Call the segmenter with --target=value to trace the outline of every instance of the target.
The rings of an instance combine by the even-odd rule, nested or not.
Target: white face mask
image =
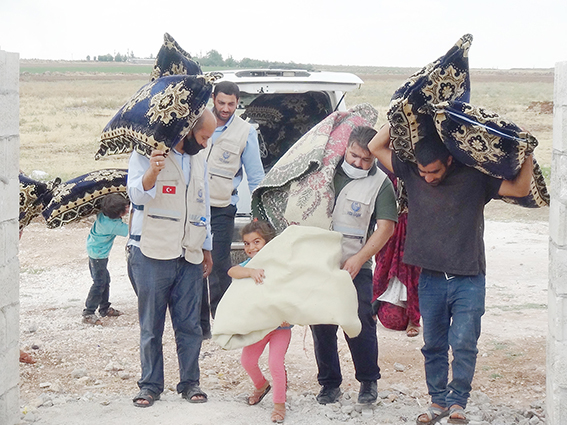
[[[355,167],[350,164],[345,160],[343,160],[341,167],[345,174],[352,179],[359,179],[364,178],[368,176],[369,170],[360,169]]]

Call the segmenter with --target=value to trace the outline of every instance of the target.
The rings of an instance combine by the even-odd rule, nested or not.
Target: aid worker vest
[[[212,207],[225,207],[229,205],[233,189],[233,180],[241,165],[241,155],[246,146],[247,140],[251,125],[235,115],[230,125],[225,129],[214,143],[210,139],[206,154],[208,168],[210,203]]]
[[[376,167],[376,173],[361,179],[355,179],[350,182],[342,189],[337,198],[332,216],[332,229],[343,234],[342,243],[342,256],[340,264],[342,266],[347,259],[358,252],[366,243],[371,217],[374,211],[376,198],[381,187],[387,175]]]
[[[190,157],[190,182],[187,186],[180,166],[172,153],[165,158],[165,166],[158,175],[155,186],[156,190],[155,198],[144,205],[144,214],[140,244],[140,249],[145,256],[155,259],[166,260],[177,258],[183,255],[185,249],[185,258],[189,263],[200,264],[203,260],[202,247],[206,237],[206,213],[204,169],[204,157],[202,153]]]

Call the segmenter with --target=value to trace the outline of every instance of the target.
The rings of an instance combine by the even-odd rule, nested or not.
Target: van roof
[[[335,91],[344,92],[351,91],[360,86],[363,82],[359,77],[351,73],[342,72],[310,71],[298,69],[243,69],[241,70],[222,70],[223,77],[216,82],[229,81],[235,82],[238,85],[241,92],[250,93],[299,93],[309,91]]]

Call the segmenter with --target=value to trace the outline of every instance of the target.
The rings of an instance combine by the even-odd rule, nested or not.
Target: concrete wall
[[[549,329],[547,347],[547,423],[551,425],[567,424],[567,62],[557,63],[555,69],[554,102],[553,147],[551,177],[551,191],[550,220],[549,224],[550,238],[549,294],[548,311]]]
[[[19,164],[19,55],[15,53],[8,53],[0,50],[0,424],[11,425],[19,422],[19,289],[18,233],[19,197],[19,182],[18,178]]]

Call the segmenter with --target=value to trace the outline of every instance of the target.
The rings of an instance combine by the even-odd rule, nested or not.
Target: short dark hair
[[[373,128],[368,126],[356,126],[352,131],[349,137],[348,146],[352,146],[355,143],[362,148],[369,151],[368,146],[369,143],[372,139],[378,132]]]
[[[451,155],[449,151],[441,140],[439,136],[435,131],[415,144],[414,149],[414,153],[417,161],[421,166],[426,166],[438,160],[440,160],[446,166],[448,162],[448,159]]]
[[[238,101],[239,97],[240,99],[240,91],[238,86],[236,83],[229,81],[222,81],[215,85],[213,93],[215,97],[221,92],[227,95],[234,95]]]
[[[275,230],[270,223],[262,220],[254,220],[243,227],[241,231],[241,236],[255,232],[256,232],[264,239],[266,243],[273,239],[277,235]]]
[[[130,204],[129,200],[122,195],[118,193],[113,193],[105,196],[101,201],[101,212],[106,216],[112,219],[120,218],[127,209]]]

